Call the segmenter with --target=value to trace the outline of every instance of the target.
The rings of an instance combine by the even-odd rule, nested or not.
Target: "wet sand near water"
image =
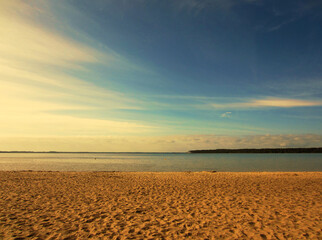
[[[248,173],[192,172],[169,173],[103,172],[4,172],[0,173],[0,239],[193,239],[322,239],[322,172],[276,173]]]

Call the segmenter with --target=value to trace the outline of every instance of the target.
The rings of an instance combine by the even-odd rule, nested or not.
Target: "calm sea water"
[[[0,153],[0,170],[33,170],[56,171],[166,171],[207,171],[211,170],[222,171],[322,171],[322,154],[213,154],[165,153],[88,153],[84,154],[74,153]]]

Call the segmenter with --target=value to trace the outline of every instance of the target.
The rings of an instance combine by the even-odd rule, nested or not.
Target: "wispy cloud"
[[[190,13],[193,13],[197,15],[202,11],[208,8],[215,8],[222,11],[223,10],[230,10],[232,7],[241,3],[246,3],[250,4],[259,1],[257,0],[242,0],[238,1],[230,0],[174,0],[176,1],[172,1],[172,3],[176,8],[180,10],[184,10]]]
[[[88,64],[98,64],[107,65],[119,60],[112,55],[90,46],[72,39],[67,36],[57,32],[54,28],[45,27],[31,19],[36,14],[50,15],[51,13],[32,4],[18,0],[0,1],[0,108],[1,114],[0,125],[2,135],[45,135],[51,134],[58,135],[99,134],[139,133],[147,131],[153,131],[154,127],[145,124],[132,122],[126,120],[114,121],[106,119],[84,118],[72,116],[68,111],[73,110],[80,110],[99,109],[103,111],[110,109],[136,109],[141,107],[138,101],[126,97],[121,93],[96,86],[91,79],[84,80],[77,76],[90,71]],[[53,111],[65,111],[65,115],[57,115]]]
[[[170,108],[175,106],[183,108],[183,106],[190,107],[198,109],[207,109],[210,107],[214,109],[224,109],[222,108],[231,109],[254,109],[277,108],[284,108],[303,107],[307,107],[322,106],[322,100],[309,100],[290,98],[266,97],[255,98],[251,99],[243,97],[220,97],[198,96],[184,96],[180,95],[164,96],[154,96],[154,98],[163,100],[164,98],[168,101],[176,101],[178,104],[171,104]],[[304,93],[302,97],[307,97]]]
[[[283,27],[297,20],[297,18],[290,18],[292,19],[288,19],[274,26],[267,30],[267,32],[272,32],[278,30]]]
[[[2,1],[0,11],[0,27],[1,31],[0,50],[2,58],[15,63],[28,61],[30,63],[43,64],[47,64],[65,67],[71,67],[78,68],[80,63],[92,63],[102,61],[108,56],[102,54],[98,51],[94,49],[67,38],[47,29],[41,27],[41,25],[35,23],[26,18],[24,14],[28,10],[32,16],[34,9],[21,1],[14,1]],[[20,9],[20,11],[13,11],[12,8]]]
[[[299,78],[297,79],[283,79],[283,81],[279,82],[268,82],[262,85],[261,88],[265,88],[268,92],[272,92],[276,94],[284,95],[285,96],[289,96],[289,98],[301,99],[302,98],[311,98],[316,96],[320,96],[322,91],[322,79],[320,78]]]
[[[158,129],[152,126],[151,126],[128,121],[117,121],[101,119],[72,117],[74,116],[46,114],[47,113],[37,114],[33,116],[16,113],[11,112],[9,115],[2,115],[0,121],[1,129],[1,136],[45,136],[51,135],[52,136],[80,136],[84,135],[89,136],[94,135],[96,136],[133,134],[140,135],[149,132],[153,132]]]
[[[295,99],[291,99],[277,98],[267,97],[269,98],[255,99],[251,99],[247,101],[243,101],[230,103],[213,103],[210,105],[214,108],[228,108],[232,109],[239,108],[237,109],[257,108],[266,108],[270,107],[277,108],[282,108],[303,107],[322,106],[322,101],[314,101]]]
[[[206,1],[188,0],[184,1],[178,0],[174,1],[173,2],[174,6],[180,10],[185,10],[189,12],[193,12],[196,14],[197,14],[208,6],[211,2],[212,1],[204,0]]]

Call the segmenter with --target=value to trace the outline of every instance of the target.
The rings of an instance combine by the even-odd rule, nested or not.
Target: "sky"
[[[43,151],[149,151],[159,152],[174,151],[187,151],[193,149],[288,147],[322,147],[322,2],[318,0],[299,1],[227,0],[59,0],[0,0],[0,151],[20,150]]]

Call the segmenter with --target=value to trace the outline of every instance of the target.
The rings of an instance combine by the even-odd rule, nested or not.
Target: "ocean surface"
[[[63,171],[161,171],[165,172],[174,171],[231,171],[236,172],[240,171],[244,172],[259,171],[322,171],[322,154],[201,154],[179,153],[0,153],[0,170],[20,170]]]

